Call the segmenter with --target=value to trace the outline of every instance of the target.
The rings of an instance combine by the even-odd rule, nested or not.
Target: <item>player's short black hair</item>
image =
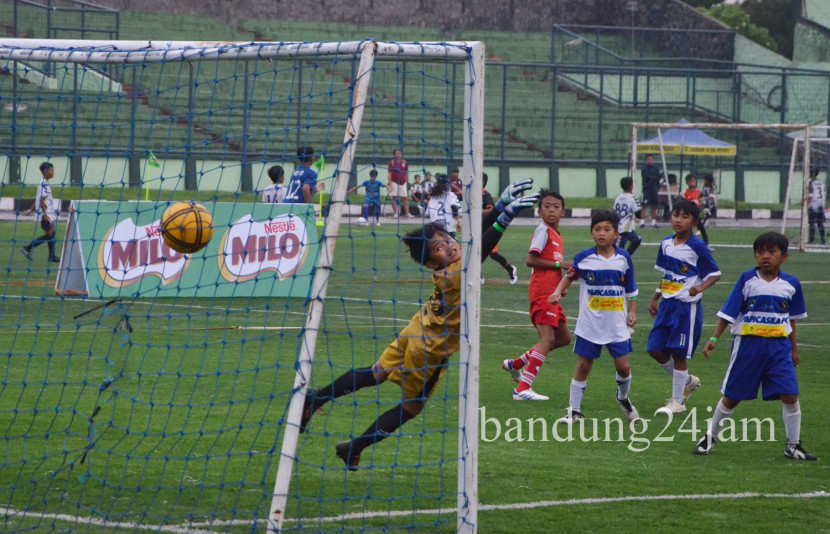
[[[378,173],[379,172],[375,169],[371,169],[373,170],[370,170],[369,175],[371,177],[377,177]]]
[[[456,166],[455,168],[452,168],[450,174],[457,173],[459,172],[459,170]]]
[[[694,202],[686,200],[679,200],[673,204],[672,214],[678,214],[682,212],[690,216],[695,220],[699,220],[700,210],[698,205]]]
[[[433,222],[427,224],[421,228],[413,230],[404,235],[402,239],[404,243],[408,248],[411,256],[415,262],[423,265],[431,260],[428,244],[431,240],[442,239],[449,235],[444,227],[441,223]]]
[[[54,167],[52,166],[54,165],[49,162],[44,162],[40,164],[39,169],[42,174],[45,174],[48,170],[48,169]]]
[[[776,248],[780,250],[782,254],[786,254],[788,250],[789,240],[785,235],[773,231],[769,231],[758,236],[753,243],[753,250],[755,254],[764,249],[771,249]]]
[[[644,157],[644,159],[646,159],[650,157],[654,158],[654,154],[648,153],[646,153]]]
[[[540,197],[538,203],[540,207],[542,202],[546,197],[552,197],[560,200],[564,209],[565,205],[565,199],[559,192],[548,189],[542,189],[539,191]]]
[[[704,184],[714,184],[714,177],[712,174],[708,174],[704,176]]]
[[[482,187],[485,188],[488,182],[488,177],[487,173],[482,173]]]
[[[695,175],[691,173],[688,173],[685,178],[685,182],[688,184],[691,179],[694,178],[696,179]]]
[[[633,185],[633,179],[629,176],[627,176],[620,179],[620,185],[623,191],[628,191],[632,189]]]
[[[591,222],[591,229],[593,229],[595,225],[601,222],[607,222],[611,223],[615,231],[618,227],[620,219],[619,214],[612,210],[599,210],[592,213]]]
[[[311,158],[314,154],[314,150],[312,146],[308,145],[309,146],[302,146],[297,149],[297,155],[300,160],[304,162]]]
[[[270,167],[267,172],[270,179],[272,183],[276,184],[281,181],[284,175],[284,171],[282,167],[278,165],[273,165],[275,166]]]

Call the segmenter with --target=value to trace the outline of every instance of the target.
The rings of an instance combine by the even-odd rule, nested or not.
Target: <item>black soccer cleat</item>
[[[348,470],[357,472],[360,460],[360,454],[355,455],[351,454],[352,450],[352,441],[345,441],[343,442],[337,443],[335,447],[337,456],[342,460],[343,460]]]
[[[717,442],[717,438],[711,435],[707,431],[704,435],[702,439],[698,441],[694,449],[694,454],[700,456],[709,455]]]
[[[809,461],[817,461],[818,459],[816,456],[810,453],[803,449],[800,442],[794,445],[787,445],[784,452],[785,456],[791,459]]]

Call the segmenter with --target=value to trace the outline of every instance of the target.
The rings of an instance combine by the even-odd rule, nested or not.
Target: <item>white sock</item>
[[[570,387],[569,403],[572,410],[581,412],[581,403],[584,393],[586,387],[587,381],[577,381],[576,379],[572,379]]]
[[[668,358],[670,359],[666,362],[660,364],[661,366],[668,374],[673,375],[674,369],[674,362],[672,358]]]
[[[801,414],[799,400],[792,404],[782,404],[782,412],[785,428],[786,437],[788,445],[795,445],[799,443],[800,439]]]
[[[682,404],[684,401],[683,392],[689,376],[688,370],[680,370],[674,369],[672,377],[672,399]]]
[[[720,399],[716,407],[707,432],[711,435],[717,437],[723,425],[723,421],[731,416],[734,410],[730,409],[727,409],[723,403],[723,399]]]
[[[623,377],[616,373],[616,380],[618,393],[617,394],[617,398],[622,400],[628,398],[629,393],[630,389],[632,377],[630,373],[628,377]]]

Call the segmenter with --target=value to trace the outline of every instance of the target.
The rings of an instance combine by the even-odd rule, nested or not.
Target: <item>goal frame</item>
[[[340,222],[343,215],[351,169],[358,143],[361,119],[375,60],[406,61],[463,62],[465,71],[462,182],[469,194],[464,197],[463,254],[467,263],[461,301],[461,346],[458,359],[459,377],[457,533],[477,533],[478,489],[478,443],[480,287],[481,227],[481,180],[483,160],[485,46],[479,41],[403,43],[390,43],[371,40],[309,43],[176,41],[128,41],[0,38],[0,60],[13,61],[62,62],[84,64],[127,64],[214,59],[218,61],[244,59],[318,57],[352,54],[360,57],[358,75],[355,80],[347,124],[333,187],[328,219],[320,237],[322,244],[299,349],[294,386],[284,426],[279,462],[267,525],[268,532],[281,532],[295,458],[302,407],[311,371]]]
[[[631,158],[629,164],[629,170],[631,178],[636,177],[638,132],[640,128],[656,128],[660,137],[663,128],[682,129],[748,130],[768,130],[803,131],[805,148],[803,162],[803,170],[802,175],[803,187],[805,192],[809,183],[811,124],[755,123],[681,123],[659,122],[632,122],[631,127]],[[806,248],[807,201],[805,194],[802,199],[801,214],[801,227],[799,243],[799,250],[803,252]],[[789,175],[788,177],[788,185],[784,208],[784,219],[786,222],[786,213],[789,196]],[[666,169],[664,154],[661,141],[661,157],[665,173]],[[789,169],[792,171],[794,163],[795,152],[793,152]]]
[[[788,171],[783,214],[781,228],[781,233],[785,233],[788,220],[790,200],[792,195],[793,179],[796,174],[796,160],[800,144],[805,146],[805,153],[812,151],[813,143],[825,143],[830,151],[830,125],[812,125],[809,133],[820,131],[824,134],[820,136],[812,136],[805,132],[805,136],[792,136],[793,146]],[[808,213],[809,203],[807,199],[809,194],[809,170],[812,165],[812,154],[808,154],[807,163],[802,170],[802,174],[806,171],[807,177],[802,184],[802,203],[805,209],[801,210],[799,239],[803,246],[800,251],[817,251],[822,249],[807,247],[807,239],[809,224],[809,217]]]

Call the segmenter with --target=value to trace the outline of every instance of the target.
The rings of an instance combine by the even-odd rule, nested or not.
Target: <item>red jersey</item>
[[[532,237],[529,251],[537,253],[541,259],[549,261],[564,261],[564,250],[562,238],[559,232],[542,223],[536,229]],[[529,298],[531,302],[543,299],[546,303],[550,294],[552,294],[562,279],[563,275],[561,269],[533,269],[529,285]]]
[[[702,204],[700,198],[700,189],[695,189],[691,190],[687,189],[683,191],[683,197],[687,200],[693,202],[700,207]]]
[[[389,177],[391,181],[397,184],[402,185],[406,184],[408,180],[408,165],[405,159],[395,160],[394,159],[389,161],[388,166]]]

